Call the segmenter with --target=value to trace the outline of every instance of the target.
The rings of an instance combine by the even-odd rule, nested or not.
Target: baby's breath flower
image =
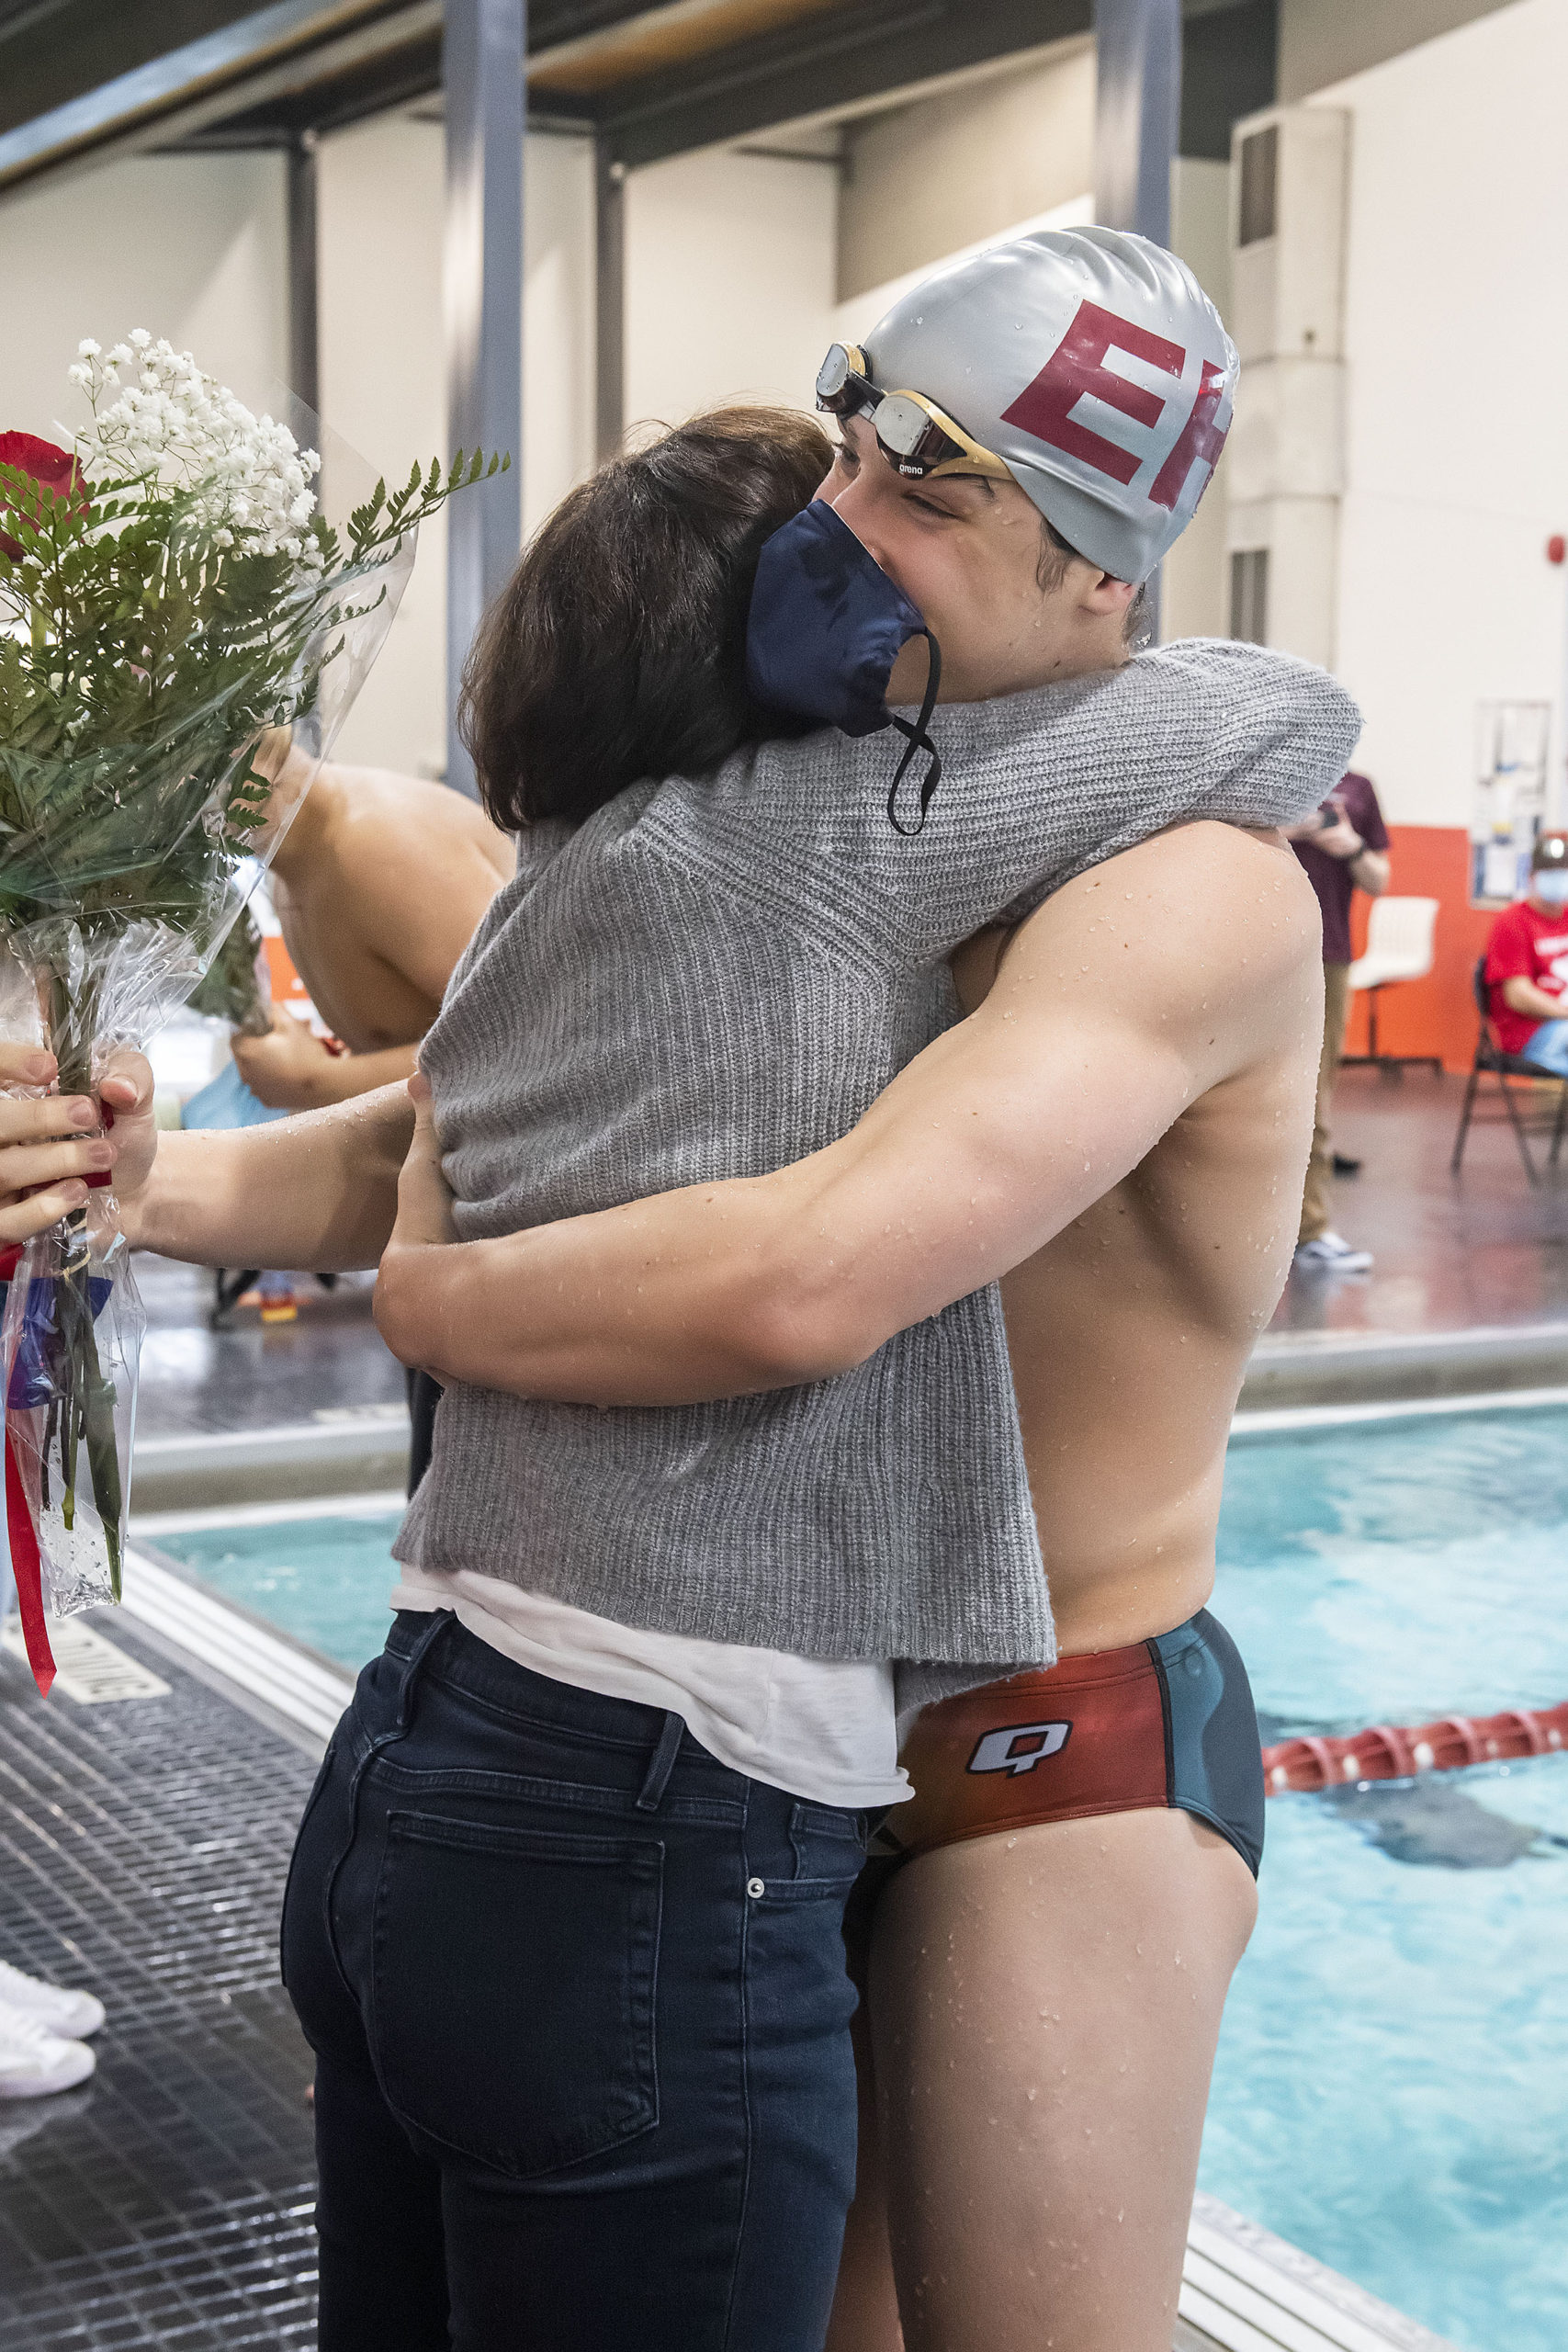
[[[308,545],[299,536],[318,505],[310,483],[321,468],[316,452],[301,453],[288,428],[265,414],[258,418],[238,398],[201,370],[192,356],[138,328],[102,362],[101,347],[95,344],[73,374],[94,403],[94,424],[82,437],[85,456],[96,449],[119,469],[188,493],[196,524],[229,536],[220,545],[243,544],[250,552],[302,560]],[[136,368],[135,379],[122,384],[113,369],[117,363]]]
[[[80,340],[78,346],[79,356],[84,359],[98,358],[101,353],[101,345],[90,336]]]

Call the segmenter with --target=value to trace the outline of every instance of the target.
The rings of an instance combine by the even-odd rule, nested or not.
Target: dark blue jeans
[[[842,1914],[863,1856],[863,1816],[799,1801],[727,1769],[685,1733],[681,1718],[536,1677],[470,1635],[447,1615],[401,1615],[338,1728],[303,1818],[284,1905],[284,1977],[315,2053],[322,2352],[818,2352],[826,2331],[855,2159],[855,2098]]]

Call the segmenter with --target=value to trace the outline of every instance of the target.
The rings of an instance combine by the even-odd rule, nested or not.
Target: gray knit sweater
[[[461,1236],[491,1237],[678,1186],[772,1171],[843,1136],[898,1070],[957,1017],[947,953],[998,915],[1021,915],[1077,874],[1179,819],[1204,816],[1267,825],[1303,819],[1345,771],[1360,723],[1350,698],[1321,671],[1247,645],[1192,640],[1142,656],[1120,671],[935,715],[945,772],[923,834],[902,839],[886,818],[890,740],[824,734],[739,754],[705,784],[676,778],[630,788],[576,831],[538,827],[477,934],[423,1049]],[[954,1663],[964,1670],[902,1679],[905,1702],[1055,1657],[1052,1623],[1028,1488],[998,1297],[993,1286],[898,1334],[861,1367],[814,1385],[685,1408],[597,1409],[453,1385],[440,1405],[432,1462],[393,1550],[426,1570],[480,1570],[630,1624],[824,1657]]]

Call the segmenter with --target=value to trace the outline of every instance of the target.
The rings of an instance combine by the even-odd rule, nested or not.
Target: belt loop
[[[400,1684],[398,1707],[393,1731],[382,1736],[381,1745],[407,1735],[409,1727],[412,1704],[420,1675],[430,1652],[446,1629],[457,1622],[454,1611],[442,1610],[433,1612],[432,1623],[423,1630],[406,1661]]]
[[[324,1897],[331,1938],[332,1904],[339,1873],[355,1837],[360,1788],[366,1770],[385,1748],[407,1736],[412,1709],[419,1675],[436,1643],[447,1628],[457,1622],[453,1611],[434,1611],[431,1623],[422,1632],[403,1668],[396,1715],[391,1728],[370,1740],[355,1766],[349,1787],[349,1835],[328,1873]]]
[[[656,1810],[660,1804],[672,1770],[686,1727],[682,1717],[672,1710],[666,1713],[664,1725],[636,1802],[639,1810]]]

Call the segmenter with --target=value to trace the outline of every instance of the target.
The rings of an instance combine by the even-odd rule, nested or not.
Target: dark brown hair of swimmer
[[[638,779],[709,775],[739,746],[775,732],[750,700],[745,680],[747,615],[757,560],[764,541],[811,500],[833,461],[828,438],[807,414],[776,407],[734,406],[699,416],[613,458],[565,498],[530,541],[509,585],[486,614],[464,670],[458,722],[489,816],[509,832],[546,817],[581,821]]]

